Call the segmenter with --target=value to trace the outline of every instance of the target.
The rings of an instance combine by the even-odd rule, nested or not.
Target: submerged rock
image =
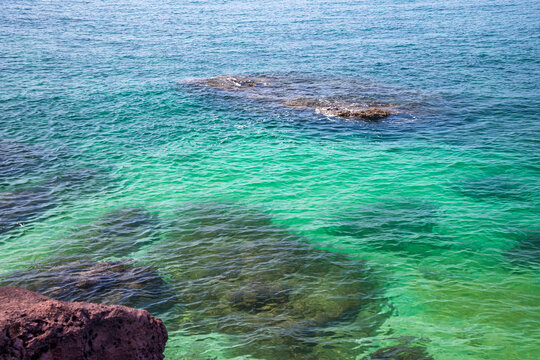
[[[504,200],[516,200],[518,201],[529,200],[533,198],[534,191],[528,188],[527,183],[520,183],[520,182],[507,177],[499,176],[492,176],[483,178],[471,179],[459,182],[453,185],[454,189],[463,195],[476,199],[483,200],[499,201]]]
[[[138,310],[120,306],[110,306],[86,303],[70,303],[58,301],[28,290],[9,287],[0,287],[0,356],[0,360],[25,359],[46,360],[50,359],[77,360],[83,359],[90,360],[112,359],[121,360],[141,360],[164,359],[163,353],[167,339],[167,332],[163,323],[144,310]]]
[[[359,88],[351,88],[351,83],[347,86],[341,83],[324,79],[317,80],[299,77],[295,78],[277,75],[257,75],[229,76],[222,75],[204,79],[196,79],[188,82],[199,86],[212,88],[244,95],[262,101],[272,102],[277,105],[298,109],[314,111],[326,116],[337,117],[348,120],[377,121],[385,118],[396,112],[394,104],[377,101],[366,96],[362,96]]]
[[[156,215],[143,208],[133,207],[125,207],[110,212],[104,215],[98,220],[84,226],[66,240],[67,244],[63,243],[61,245],[63,253],[79,253],[82,251],[86,254],[98,260],[100,260],[111,256],[122,257],[126,256],[133,252],[137,251],[142,247],[150,244],[158,239],[160,223]]]
[[[276,227],[266,215],[227,204],[200,204],[186,207],[160,244],[153,248],[153,258],[174,282],[187,312],[181,325],[188,333],[202,333],[216,331],[234,335],[240,344],[234,350],[236,355],[261,356],[265,358],[320,358],[321,354],[312,352],[320,337],[324,337],[326,327],[345,321],[354,322],[355,336],[366,336],[373,333],[386,316],[380,314],[383,301],[380,297],[380,288],[371,269],[360,261],[354,261],[344,256],[312,248],[301,238]]]
[[[425,348],[418,346],[409,347],[398,345],[380,349],[369,355],[361,359],[364,360],[433,360],[433,357],[428,354]]]
[[[6,276],[0,281],[0,285],[20,287],[40,293],[62,301],[81,301],[115,305],[124,305],[136,308],[143,308],[150,311],[159,313],[171,309],[176,303],[174,293],[158,274],[155,270],[148,266],[135,266],[129,263],[115,261],[99,263],[87,260],[64,264],[56,262],[37,265],[30,269],[17,271]]]
[[[46,188],[42,187],[35,187],[29,189],[19,190],[8,192],[0,193],[0,233],[5,232],[19,226],[23,226],[32,221],[47,210],[53,207],[53,201],[49,195]]]
[[[513,264],[524,267],[532,267],[540,265],[540,231],[530,231],[526,238],[521,241],[514,247],[506,251],[505,255]]]
[[[437,213],[436,208],[422,201],[404,198],[402,199],[393,199],[383,202],[379,202],[355,208],[341,209],[339,214],[334,215],[333,225],[326,228],[326,232],[335,236],[344,236],[353,237],[365,245],[387,251],[402,251],[414,256],[421,256],[427,252],[442,250],[449,246],[441,236],[432,233],[437,223]]]
[[[0,180],[9,177],[17,177],[36,170],[45,162],[45,158],[43,154],[35,148],[29,145],[19,142],[0,140]]]
[[[101,194],[114,187],[114,183],[105,169],[101,168],[67,167],[56,171],[46,179],[45,186],[49,187],[51,191],[56,197],[64,199],[68,201],[73,199],[73,197],[77,197],[99,193]]]

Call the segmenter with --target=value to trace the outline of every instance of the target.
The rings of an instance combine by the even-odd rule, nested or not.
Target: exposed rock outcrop
[[[109,305],[121,305],[138,308],[143,308],[154,313],[161,313],[173,307],[176,303],[174,293],[154,269],[148,266],[138,266],[132,263],[119,261],[95,262],[88,259],[66,263],[55,261],[35,265],[31,268],[16,271],[9,274],[0,280],[0,286],[8,286],[21,287],[63,301],[75,301],[92,302]]]
[[[386,103],[366,98],[358,94],[351,96],[351,92],[355,92],[352,88],[323,79],[318,80],[297,78],[277,75],[264,74],[262,75],[252,75],[230,76],[222,75],[204,79],[193,79],[188,82],[198,86],[212,88],[225,91],[229,93],[242,94],[248,97],[263,101],[271,102],[278,105],[301,110],[310,110],[328,117],[337,117],[347,120],[358,120],[370,122],[381,120],[396,112],[394,104]]]
[[[107,359],[124,360],[144,360],[163,359],[163,353],[167,337],[167,332],[161,320],[155,318],[146,311],[120,306],[85,303],[71,303],[58,301],[25,289],[0,286],[0,360],[28,359],[45,360],[77,360],[81,359],[94,360]]]

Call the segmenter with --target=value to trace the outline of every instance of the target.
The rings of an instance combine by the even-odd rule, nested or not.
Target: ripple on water
[[[506,251],[505,254],[506,258],[512,263],[521,267],[537,267],[540,263],[540,230],[536,230],[534,231],[529,231],[526,237],[522,240],[514,247]]]
[[[449,248],[448,242],[433,232],[437,224],[437,208],[421,200],[406,198],[392,198],[384,201],[339,209],[338,213],[331,216],[333,225],[328,226],[325,230],[330,234],[336,236],[344,236],[357,239],[359,243],[384,251],[391,251],[404,252],[411,256],[422,256],[428,253],[437,252]]]
[[[490,176],[492,177],[476,178],[467,180],[456,183],[454,187],[458,192],[464,195],[475,199],[497,201],[519,200],[523,201],[524,200],[532,199],[532,194],[531,190],[527,188],[527,184],[520,182],[508,177],[498,176]]]
[[[159,236],[160,223],[157,215],[143,208],[137,207],[124,207],[108,212],[97,220],[82,226],[75,232],[71,234],[66,238],[60,240],[59,248],[67,256],[76,256],[82,252],[95,259],[100,260],[110,257],[123,257],[128,255],[157,240]]]
[[[0,193],[0,234],[13,229],[19,226],[24,226],[28,223],[35,220],[46,211],[55,205],[53,198],[51,198],[49,191],[46,187],[38,186],[29,188]]]
[[[419,344],[426,341],[410,337],[399,337],[401,338],[387,339],[382,339],[382,342],[389,342],[394,344],[392,345],[388,345],[377,350],[363,357],[362,360],[434,360],[434,358],[430,355],[425,347]]]
[[[45,164],[45,157],[43,153],[34,147],[24,143],[5,140],[0,140],[0,181],[9,177],[14,178],[25,175],[30,172],[39,170],[38,169]]]
[[[175,285],[187,312],[181,325],[184,330],[193,334],[215,331],[233,335],[239,344],[231,351],[236,355],[249,355],[271,359],[297,358],[314,359],[329,356],[335,349],[325,342],[331,334],[326,328],[344,322],[352,323],[356,338],[372,335],[385,318],[381,311],[384,302],[380,294],[381,289],[372,269],[360,261],[354,261],[342,255],[314,249],[306,244],[303,239],[273,225],[270,218],[265,214],[230,204],[205,203],[188,205],[182,210],[159,245],[151,249],[151,255]],[[341,351],[353,351],[350,347]]]

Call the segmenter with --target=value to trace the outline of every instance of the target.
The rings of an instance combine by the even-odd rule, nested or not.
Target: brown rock
[[[346,119],[353,119],[367,121],[369,122],[373,121],[377,121],[387,117],[392,114],[392,111],[386,109],[376,108],[370,108],[364,109],[353,107],[344,108],[338,107],[331,107],[327,108],[318,108],[317,111],[327,116],[335,116],[340,117]]]
[[[369,122],[378,121],[398,112],[395,108],[395,104],[387,103],[368,98],[360,92],[365,85],[352,82],[341,82],[337,80],[304,78],[287,75],[273,75],[269,74],[255,75],[249,75],[230,76],[222,75],[204,79],[192,79],[187,82],[197,86],[208,87],[264,101],[301,110],[311,110],[329,117],[337,117],[347,120],[357,120]]]
[[[77,302],[73,303],[58,301],[25,289],[9,287],[0,287],[0,360],[30,359],[41,360],[77,360],[81,359],[94,360],[107,359],[124,360],[143,360],[164,359],[163,353],[167,337],[167,332],[161,320],[155,318],[146,311],[120,306]]]

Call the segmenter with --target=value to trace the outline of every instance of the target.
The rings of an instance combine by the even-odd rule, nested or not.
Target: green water
[[[0,147],[0,217],[0,273],[7,274],[53,258],[103,261],[129,258],[154,268],[174,288],[170,259],[169,232],[188,204],[230,204],[240,212],[263,214],[271,220],[260,228],[274,227],[308,243],[313,249],[348,255],[351,261],[366,263],[380,288],[380,314],[391,312],[374,332],[360,336],[362,317],[329,325],[335,335],[322,336],[316,341],[332,347],[333,358],[361,358],[377,349],[403,342],[425,347],[435,359],[536,359],[540,343],[539,206],[538,5],[530,1],[515,5],[498,0],[471,5],[456,0],[444,5],[400,1],[376,5],[348,1],[300,2],[266,5],[256,1],[111,4],[97,2],[7,2],[0,14],[0,71],[4,84],[0,90]],[[184,82],[190,78],[245,73],[273,73],[301,82],[316,81],[331,94],[328,79],[343,84],[342,90],[397,104],[405,110],[378,123],[352,122],[282,107],[212,89],[197,89]],[[184,310],[179,294],[170,296],[180,307],[154,314],[163,318],[170,331],[166,359],[209,359],[250,358],[231,354],[245,339],[220,331],[196,333],[181,324],[194,313]],[[157,233],[137,235],[146,240],[130,251],[102,251],[71,247],[88,226],[97,226],[115,210],[127,207],[145,208],[160,223]],[[6,199],[23,190],[32,193],[13,205]]]

